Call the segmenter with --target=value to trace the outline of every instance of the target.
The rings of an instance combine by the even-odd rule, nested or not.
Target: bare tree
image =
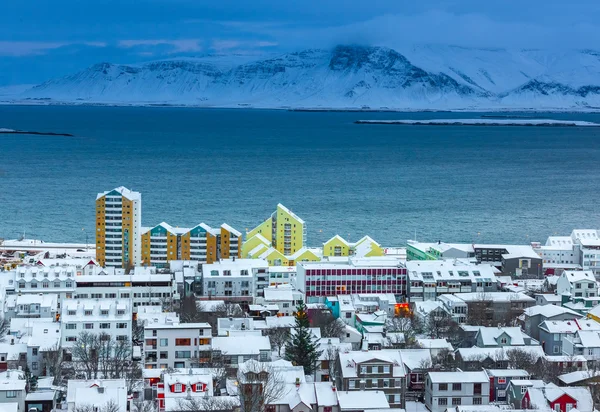
[[[118,403],[112,399],[108,400],[108,401],[101,405],[83,404],[79,404],[74,407],[73,412],[119,412],[120,409]]]
[[[321,333],[321,337],[335,337],[340,338],[345,332],[345,325],[343,321],[339,319],[336,319],[326,306],[322,304],[322,307],[318,310],[313,312],[311,320],[311,326],[320,328]]]
[[[86,379],[97,379],[98,375],[100,359],[100,343],[98,335],[84,331],[79,334],[75,343],[71,348],[71,353],[74,359],[74,364],[85,373]]]
[[[181,323],[193,323],[202,321],[201,318],[201,312],[199,312],[198,307],[196,303],[196,299],[194,295],[189,295],[180,300],[178,313]]]
[[[143,343],[145,330],[145,322],[143,321],[137,320],[139,321],[134,321],[132,324],[132,340],[136,345],[140,345]]]
[[[223,304],[216,305],[213,311],[214,315],[218,318],[225,318],[223,317],[231,318],[229,317],[237,318],[244,317],[244,313],[239,304],[233,303],[221,303]]]
[[[0,316],[0,342],[3,342],[10,331],[10,320],[9,320],[2,316]]]
[[[453,370],[456,366],[454,354],[451,350],[445,348],[440,350],[436,356],[432,359],[434,367],[438,369],[447,370]]]
[[[416,336],[423,329],[420,321],[413,315],[403,317],[393,317],[388,319],[386,325],[386,332],[402,333],[404,337],[404,347],[409,348],[415,347],[416,343]]]
[[[136,361],[132,361],[129,367],[124,370],[122,378],[124,378],[126,382],[128,394],[131,394],[140,390],[143,386],[143,378],[142,365]]]
[[[329,376],[329,380],[333,382],[337,382],[337,378],[339,377],[338,362],[340,348],[333,345],[329,345],[329,347],[324,351],[323,355],[327,363],[327,368]]]
[[[271,364],[254,361],[250,361],[245,363],[238,371],[238,395],[242,412],[264,412],[267,406],[277,400],[282,398],[287,394],[284,380],[278,371]]]
[[[64,358],[64,353],[57,341],[56,343],[42,352],[42,369],[45,369],[45,375],[53,377],[53,385],[57,385],[62,384],[63,375],[67,367],[68,362]]]
[[[526,370],[532,367],[536,363],[538,359],[533,353],[520,348],[514,348],[506,351],[506,356],[508,360],[508,364],[509,368],[514,369],[524,369]]]
[[[157,412],[157,406],[155,401],[149,400],[144,400],[141,398],[134,398],[132,402],[132,412]]]
[[[281,356],[281,350],[286,344],[290,338],[290,333],[289,328],[278,326],[265,330],[265,334],[269,339],[272,347],[278,349],[278,355]]]
[[[183,412],[193,412],[208,411],[223,412],[234,411],[239,406],[239,402],[233,398],[229,397],[211,396],[204,396],[200,397],[196,397],[184,399],[179,399],[177,403],[177,410]]]

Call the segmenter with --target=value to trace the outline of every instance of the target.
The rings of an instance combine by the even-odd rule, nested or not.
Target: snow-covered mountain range
[[[444,46],[415,46],[399,51],[380,47],[338,46],[331,50],[313,49],[262,58],[243,56],[211,56],[168,60],[132,65],[101,63],[69,76],[51,80],[31,88],[10,99],[52,102],[140,104],[177,104],[202,106],[255,107],[410,109],[600,109],[600,52],[589,50],[558,52],[534,50],[478,49]]]

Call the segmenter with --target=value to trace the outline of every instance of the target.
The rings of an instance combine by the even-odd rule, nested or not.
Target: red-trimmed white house
[[[208,374],[197,374],[193,373],[185,372],[164,374],[163,381],[157,384],[157,398],[159,411],[177,410],[178,404],[188,399],[210,396],[213,396],[213,387],[212,376]]]

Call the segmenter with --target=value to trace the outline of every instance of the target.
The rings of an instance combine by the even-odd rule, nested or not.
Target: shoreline
[[[578,108],[523,108],[501,107],[491,108],[487,107],[469,108],[422,108],[418,109],[412,108],[390,108],[386,107],[378,108],[344,107],[292,107],[287,105],[279,106],[254,106],[249,104],[221,105],[211,105],[157,102],[88,102],[37,100],[29,101],[21,100],[17,101],[0,100],[0,106],[34,106],[38,107],[51,106],[115,107],[144,108],[177,108],[200,109],[229,110],[271,110],[295,112],[310,112],[387,113],[510,113],[556,113],[595,114],[600,113],[600,107]]]

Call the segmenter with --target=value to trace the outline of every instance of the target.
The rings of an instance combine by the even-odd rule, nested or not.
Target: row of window
[[[61,288],[61,282],[59,281],[50,282],[46,280],[45,280],[41,282],[42,286],[42,288],[49,288],[51,283],[52,284],[54,288]],[[27,284],[24,280],[20,280],[18,283],[18,288],[23,289],[27,288]],[[31,280],[30,283],[29,288],[38,288],[38,282],[35,280]],[[65,288],[71,288],[73,287],[73,283],[71,281],[67,281],[66,283],[65,281]]]
[[[65,342],[71,342],[69,343],[76,342],[77,342],[77,336],[68,336],[65,338]],[[128,340],[128,336],[126,335],[118,335],[114,338],[118,341],[126,341]]]
[[[366,383],[368,384],[366,388],[387,388],[400,387],[401,385],[400,380],[390,379],[367,379]],[[359,380],[348,380],[348,389],[359,389],[360,385]]]
[[[472,405],[482,405],[482,398],[480,397],[475,397],[471,400],[473,401]],[[461,405],[462,398],[451,398],[451,405]],[[443,406],[448,405],[448,398],[438,398],[438,405],[442,405]]]
[[[85,309],[84,311],[84,315],[87,316],[93,316],[93,310]],[[100,311],[100,315],[105,316],[109,315],[109,310],[107,309],[101,309]],[[67,314],[70,316],[75,316],[77,315],[77,311],[75,310],[67,310]],[[123,309],[118,309],[116,312],[117,315],[125,315],[126,311]]]

